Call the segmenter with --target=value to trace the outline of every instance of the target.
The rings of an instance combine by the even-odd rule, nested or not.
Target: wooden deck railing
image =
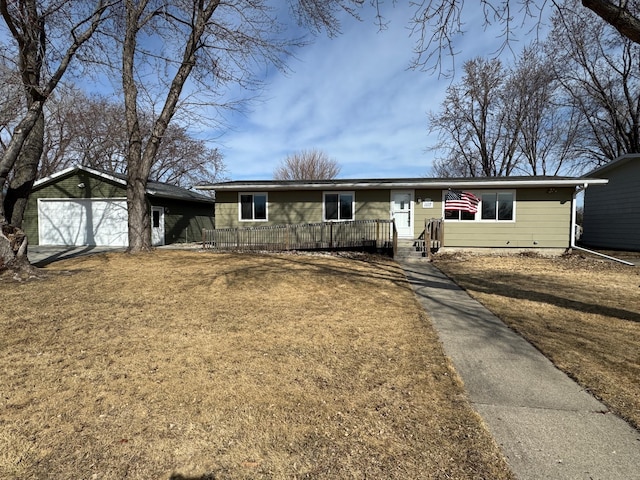
[[[248,251],[325,250],[342,249],[385,250],[391,252],[396,249],[397,234],[393,220],[357,220],[344,222],[330,222],[249,227],[227,228],[208,230],[203,230],[203,248],[221,250]]]
[[[442,218],[432,218],[430,219],[425,219],[425,228],[419,238],[420,246],[423,256],[427,256],[430,260],[434,252],[441,248],[444,244],[444,227]]]

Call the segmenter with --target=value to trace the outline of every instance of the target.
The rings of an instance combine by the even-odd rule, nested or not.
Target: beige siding
[[[445,234],[444,245],[452,247],[567,248],[570,242],[570,231],[572,188],[559,188],[553,193],[548,193],[546,188],[519,189],[515,194],[515,222],[476,221],[472,222],[445,221]],[[217,228],[295,223],[310,223],[322,221],[322,191],[268,192],[268,222],[238,222],[238,192],[222,192],[216,195],[216,224]],[[391,190],[355,190],[356,211],[355,220],[376,219],[390,219]],[[418,237],[424,229],[425,220],[443,217],[443,191],[430,189],[414,191],[414,237]],[[473,190],[477,194],[481,194],[482,190]]]
[[[238,226],[238,196],[237,192],[221,191],[216,191],[215,216],[215,222],[216,228],[229,228]]]
[[[442,190],[425,190],[419,189],[415,191],[414,224],[414,235],[417,239],[425,229],[425,221],[434,218],[438,219],[443,217]],[[432,206],[423,206],[426,201],[427,205],[432,204]]]
[[[355,192],[356,200],[355,220],[377,220],[382,219],[386,220],[390,219],[390,190],[359,190]]]
[[[560,188],[554,193],[547,193],[547,189],[520,189],[515,194],[515,222],[503,222],[489,221],[467,222],[445,221],[445,246],[450,247],[560,248],[567,248],[570,244],[571,218],[571,204],[573,189],[569,188]],[[477,195],[483,192],[479,190],[474,191]]]
[[[269,225],[282,224],[317,223],[322,221],[322,192],[316,191],[288,191],[284,192],[269,192],[268,197],[269,206],[268,210]],[[244,225],[247,222],[240,222]]]
[[[607,185],[593,185],[588,187],[585,192],[584,207],[583,235],[582,240],[586,245],[603,248],[640,250],[640,159],[635,159],[601,174],[610,180]]]
[[[300,191],[268,191],[268,221],[243,221],[239,222],[239,192],[220,191],[216,195],[216,228],[248,227],[270,225],[309,223],[323,222],[323,191]],[[374,219],[389,219],[389,191],[369,190],[356,190],[355,195],[355,220]],[[262,193],[257,191],[244,193]]]

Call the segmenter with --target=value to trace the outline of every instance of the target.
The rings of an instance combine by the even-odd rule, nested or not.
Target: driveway
[[[79,246],[49,246],[29,245],[28,250],[28,258],[33,265],[39,267],[43,267],[53,262],[78,256],[117,251],[125,251],[125,247]]]

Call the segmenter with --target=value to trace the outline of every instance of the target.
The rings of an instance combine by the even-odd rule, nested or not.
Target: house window
[[[240,220],[245,221],[267,221],[267,193],[242,193],[239,195],[240,209]]]
[[[445,210],[444,219],[449,220],[474,221],[476,218],[476,214],[465,211],[453,210]]]
[[[476,216],[479,200],[474,193],[470,192],[450,189],[443,192],[444,216],[445,220],[470,221],[476,220]]]
[[[515,221],[515,193],[512,191],[494,191],[492,192],[475,192],[475,194],[480,200],[477,213],[473,213],[461,210],[444,210],[444,216],[445,220],[460,221]],[[443,201],[446,194],[446,192],[443,192]]]
[[[353,192],[333,192],[329,193],[324,193],[324,221],[345,221],[354,219],[354,200],[355,196]]]
[[[481,195],[481,220],[507,221],[514,221],[514,192],[488,192]]]

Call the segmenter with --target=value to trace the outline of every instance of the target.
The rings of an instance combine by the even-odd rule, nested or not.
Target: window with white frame
[[[480,220],[506,221],[514,221],[514,192],[508,191],[498,191],[496,192],[483,192],[481,195],[481,199]]]
[[[354,192],[325,192],[323,195],[323,217],[324,221],[343,221],[354,220],[354,210],[355,196]]]
[[[268,219],[267,212],[268,198],[267,193],[239,193],[239,203],[240,221],[265,221]]]
[[[476,220],[476,214],[471,212],[456,210],[451,210],[445,209],[444,216],[445,220],[473,221]]]
[[[479,204],[475,213],[463,210],[449,210],[444,207],[444,219],[454,221],[493,221],[506,222],[515,221],[515,191],[492,191],[474,192],[475,196],[479,199]],[[445,204],[444,199],[446,195],[446,190],[443,194],[443,205]]]

